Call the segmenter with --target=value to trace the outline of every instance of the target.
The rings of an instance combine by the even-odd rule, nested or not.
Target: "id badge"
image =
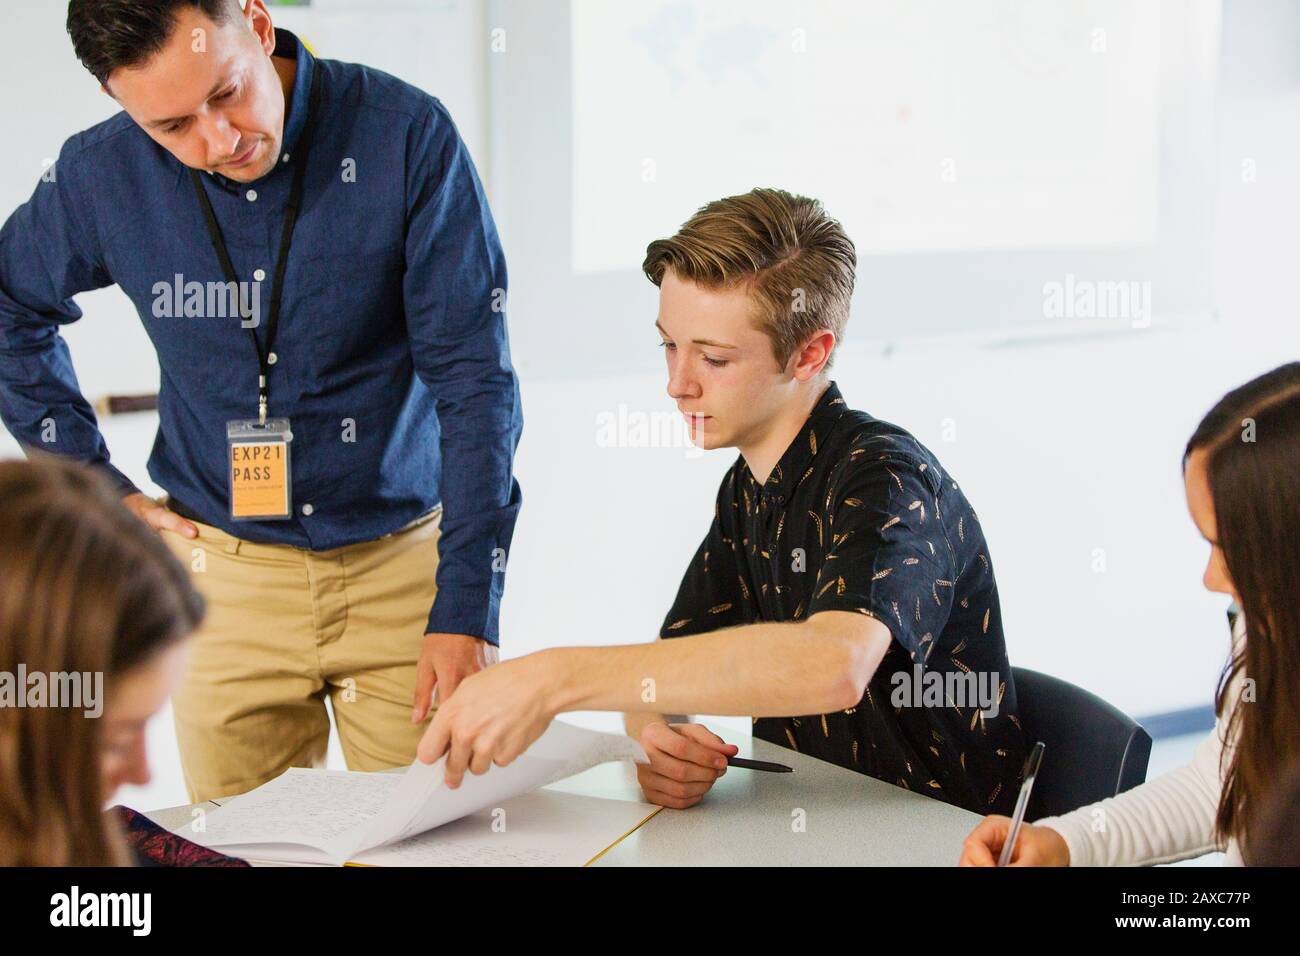
[[[292,516],[290,447],[293,438],[288,418],[268,419],[264,425],[253,419],[227,422],[229,496],[231,521],[242,521],[286,519]]]

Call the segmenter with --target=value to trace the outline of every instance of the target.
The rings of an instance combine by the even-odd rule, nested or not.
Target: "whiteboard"
[[[1006,341],[1026,334],[1071,335],[1128,326],[1054,314],[1050,289],[1120,282],[1142,286],[1156,325],[1212,315],[1211,263],[1215,149],[1213,131],[1221,10],[1218,0],[1132,4],[1117,0],[745,1],[493,0],[488,19],[508,39],[508,51],[488,57],[494,206],[511,268],[512,321],[512,336],[525,371],[558,375],[651,367],[656,292],[638,269],[648,242],[671,233],[703,203],[764,184],[818,197],[844,226],[860,252],[857,285],[846,340],[887,349],[919,339]]]

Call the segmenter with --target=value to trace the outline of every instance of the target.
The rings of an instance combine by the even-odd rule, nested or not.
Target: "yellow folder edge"
[[[664,808],[661,806],[656,806],[634,826],[615,840],[608,846],[590,860],[583,864],[584,867],[589,866],[616,846],[660,812]]]

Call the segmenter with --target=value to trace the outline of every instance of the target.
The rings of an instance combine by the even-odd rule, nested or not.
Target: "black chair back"
[[[1028,747],[1041,740],[1046,748],[1027,812],[1027,821],[1065,813],[1130,789],[1145,781],[1152,740],[1149,734],[1136,721],[1096,695],[1058,678],[1021,667],[1013,667],[1019,716]]]

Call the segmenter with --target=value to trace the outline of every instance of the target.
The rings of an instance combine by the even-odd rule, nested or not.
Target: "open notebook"
[[[466,775],[460,787],[452,791],[443,784],[443,758],[429,766],[416,761],[402,774],[290,769],[276,779],[197,818],[181,830],[183,836],[228,855],[267,862],[337,865],[348,863],[382,866],[489,865],[584,865],[656,813],[659,808],[639,801],[609,800],[544,789],[546,785],[610,760],[647,760],[639,744],[626,736],[598,733],[555,721],[541,738],[507,768],[493,766],[484,776]]]

